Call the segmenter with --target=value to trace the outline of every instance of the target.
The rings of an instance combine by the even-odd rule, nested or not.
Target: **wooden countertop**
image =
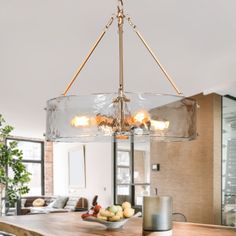
[[[98,236],[142,236],[142,218],[132,218],[126,223],[122,229],[114,230],[111,231],[105,230],[105,226],[95,223],[89,222],[85,222],[81,220],[81,213],[77,212],[71,213],[55,213],[35,215],[16,216],[0,217],[0,231],[5,231],[14,234],[18,236],[65,236],[87,236],[91,235]],[[181,223],[178,222],[174,223],[173,232],[172,236],[236,236],[236,228],[211,225],[196,224],[190,223]]]

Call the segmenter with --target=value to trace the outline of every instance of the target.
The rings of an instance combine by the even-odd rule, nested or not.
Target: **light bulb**
[[[100,126],[99,125],[100,130],[106,135],[112,135],[113,130],[112,129],[111,127],[104,125]]]
[[[149,119],[149,114],[145,111],[141,111],[137,112],[134,116],[134,118],[133,116],[135,122],[143,123],[147,123],[145,122],[149,121],[150,117]]]
[[[81,127],[88,127],[90,122],[89,123],[90,119],[86,116],[76,116],[71,120],[70,124],[71,122],[71,126],[78,128]]]
[[[151,120],[151,126],[156,130],[160,130],[162,131],[169,128],[170,121],[169,123],[169,121],[165,121]]]

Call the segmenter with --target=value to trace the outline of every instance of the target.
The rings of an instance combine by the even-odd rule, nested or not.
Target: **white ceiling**
[[[45,113],[43,109],[47,100],[61,94],[78,66],[85,56],[110,17],[116,10],[116,0],[21,0],[0,0],[0,111],[5,117],[9,123],[16,127],[15,134],[23,136],[41,137],[45,129]],[[187,96],[203,92],[207,93],[214,92],[236,96],[236,0],[124,0],[125,8],[160,59],[167,70],[172,76],[182,92]],[[104,92],[117,90],[118,66],[117,30],[115,22],[108,32],[101,44],[81,74],[71,93]],[[130,27],[126,23],[125,30],[125,82],[127,91],[173,92],[172,90]]]

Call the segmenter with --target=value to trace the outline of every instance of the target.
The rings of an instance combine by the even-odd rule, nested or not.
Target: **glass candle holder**
[[[168,231],[172,229],[172,197],[168,196],[144,196],[143,201],[143,230],[146,231]]]

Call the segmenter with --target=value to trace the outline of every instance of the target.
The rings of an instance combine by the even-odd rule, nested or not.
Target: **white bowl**
[[[99,223],[105,226],[106,226],[107,229],[115,229],[122,228],[129,220],[129,219],[133,218],[128,218],[122,219],[118,221],[113,222],[100,219],[97,218],[92,216],[90,216],[85,218],[82,220],[86,221]],[[137,217],[141,215],[141,213],[139,212],[132,217],[134,217]]]

